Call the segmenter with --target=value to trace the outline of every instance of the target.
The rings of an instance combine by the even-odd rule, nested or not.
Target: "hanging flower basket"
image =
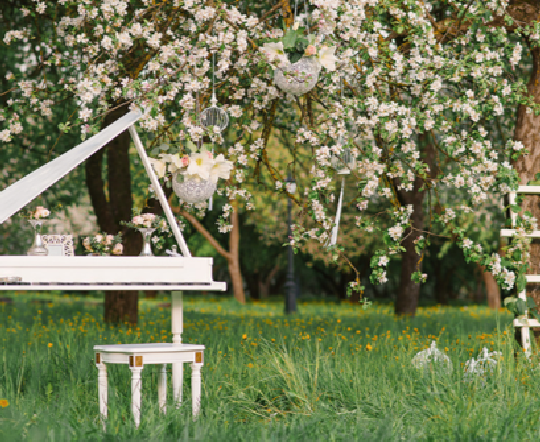
[[[276,69],[275,74],[274,81],[277,86],[284,91],[298,96],[304,94],[314,88],[318,81],[321,65],[314,57],[304,57],[295,63],[287,63],[285,67]]]
[[[282,38],[278,41],[270,41],[261,46],[260,50],[265,56],[268,61],[276,66],[274,73],[274,83],[282,90],[297,96],[304,94],[314,88],[318,81],[321,66],[330,71],[335,71],[337,59],[335,52],[337,47],[320,46],[320,42],[314,34],[309,34],[309,30],[295,23],[293,27],[287,30]]]
[[[217,182],[213,182],[212,180],[206,180],[195,178],[189,178],[181,173],[173,173],[172,186],[174,191],[181,200],[188,203],[200,203],[209,199],[217,189]]]

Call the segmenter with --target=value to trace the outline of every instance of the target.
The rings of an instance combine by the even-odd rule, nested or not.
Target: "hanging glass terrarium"
[[[211,180],[193,179],[188,179],[183,173],[174,173],[172,179],[172,187],[178,198],[185,202],[194,204],[203,202],[210,198],[217,189],[217,184]]]
[[[287,63],[285,67],[276,69],[275,72],[274,81],[277,86],[284,91],[297,96],[304,94],[314,88],[318,81],[321,66],[315,57],[304,57],[294,63]]]

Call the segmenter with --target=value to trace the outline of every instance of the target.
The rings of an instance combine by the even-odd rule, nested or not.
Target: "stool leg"
[[[192,390],[192,412],[194,421],[200,411],[201,389],[201,370],[202,364],[196,363],[191,363],[192,372],[191,376]]]
[[[176,408],[179,408],[182,401],[183,391],[183,363],[173,363],[172,366],[172,380],[173,398],[176,404]]]
[[[142,384],[141,375],[142,367],[130,367],[132,375],[131,380],[131,398],[132,412],[134,419],[136,427],[138,428],[140,421],[141,397]]]
[[[158,383],[158,398],[160,410],[165,414],[166,414],[167,387],[167,364],[162,364],[161,366]]]
[[[100,411],[101,416],[104,422],[107,417],[107,404],[108,400],[107,381],[107,374],[106,365],[102,363],[97,364],[98,370],[98,391]]]

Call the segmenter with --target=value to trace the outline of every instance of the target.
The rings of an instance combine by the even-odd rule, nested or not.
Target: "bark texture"
[[[411,223],[414,229],[408,228],[404,233],[405,238],[402,242],[402,246],[406,249],[401,253],[401,271],[400,286],[398,290],[397,297],[394,307],[394,311],[396,315],[415,315],[418,304],[420,287],[420,283],[413,282],[411,279],[412,274],[417,271],[422,271],[422,264],[416,251],[414,241],[421,233],[416,233],[423,230],[424,224],[423,202],[425,191],[419,191],[423,184],[423,180],[417,176],[414,183],[414,190],[410,192],[406,192],[400,191],[400,197],[402,204],[407,205],[411,204],[413,207],[413,212],[411,216]]]
[[[402,206],[412,205],[413,211],[410,219],[412,227],[407,229],[404,234],[404,239],[401,244],[405,249],[401,255],[401,271],[400,286],[398,290],[397,297],[394,307],[394,313],[397,315],[407,315],[414,316],[418,306],[420,287],[420,283],[416,283],[411,280],[413,272],[422,272],[422,258],[416,253],[414,242],[424,229],[424,211],[423,204],[426,191],[424,187],[426,183],[423,178],[416,176],[413,191],[407,191],[401,190],[397,191],[397,195]],[[435,161],[435,151],[434,147],[431,143],[426,133],[419,136],[419,144],[424,147],[424,160],[429,165],[431,178],[436,176]]]
[[[243,287],[243,281],[241,272],[239,252],[240,230],[237,206],[234,206],[234,210],[231,216],[231,222],[233,226],[229,236],[229,251],[225,250],[204,226],[191,214],[171,205],[172,211],[178,213],[189,221],[195,228],[212,246],[215,250],[227,260],[228,264],[228,268],[233,287],[233,293],[236,300],[242,304],[245,304],[245,295]]]
[[[86,161],[85,166],[87,185],[94,210],[101,231],[111,234],[117,234],[122,230],[124,251],[123,256],[137,256],[140,252],[142,242],[139,233],[132,230],[126,230],[119,222],[124,221],[129,221],[131,217],[132,200],[129,149],[131,138],[128,131],[124,131]],[[138,321],[138,292],[119,290],[119,291],[105,291],[104,316],[104,322],[117,324],[126,321],[136,325]],[[123,107],[112,112],[105,117],[103,127],[108,126],[126,114],[127,109]],[[106,182],[103,178],[103,163],[106,156]]]

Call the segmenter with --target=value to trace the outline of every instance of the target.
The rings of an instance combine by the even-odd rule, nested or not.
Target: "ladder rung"
[[[536,319],[520,319],[516,318],[513,322],[514,327],[540,327],[540,322]]]
[[[540,283],[540,275],[534,274],[528,274],[530,275],[525,275],[526,279],[527,282],[534,283]]]
[[[501,229],[501,237],[511,237],[515,235],[516,233],[516,229]],[[536,230],[528,234],[526,234],[527,237],[536,238],[540,238],[540,231]]]
[[[534,195],[532,194],[540,194],[540,186],[519,186],[517,192],[513,192],[515,193],[524,194]]]

